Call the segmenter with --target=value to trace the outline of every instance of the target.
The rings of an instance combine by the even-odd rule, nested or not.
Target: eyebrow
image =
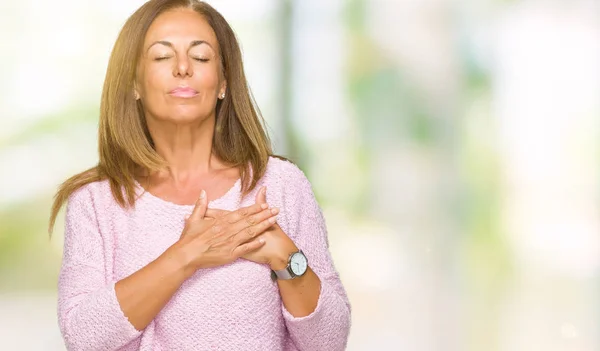
[[[190,43],[188,50],[192,48],[193,47],[203,44],[205,44],[212,48],[212,47],[207,41],[201,40],[195,40]],[[156,44],[160,44],[168,47],[173,48],[173,44],[170,42],[162,40],[158,41],[156,41],[151,44],[146,51],[147,52],[150,48]]]

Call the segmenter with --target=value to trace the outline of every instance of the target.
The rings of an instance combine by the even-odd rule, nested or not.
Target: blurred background
[[[353,325],[347,350],[382,350],[591,351],[600,349],[600,134],[600,3],[596,0],[252,0],[209,1],[230,21],[242,44],[247,75],[278,153],[294,159],[308,175],[326,216],[332,253],[353,306]],[[97,163],[97,129],[100,95],[110,50],[124,21],[144,2],[139,0],[76,1],[0,1],[0,202],[0,350],[64,350],[56,319],[56,282],[61,258],[64,211],[60,214],[53,240],[49,240],[46,230],[52,196],[62,180]]]

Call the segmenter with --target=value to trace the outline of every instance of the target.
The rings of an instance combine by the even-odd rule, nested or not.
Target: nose
[[[182,55],[184,56],[178,56],[174,69],[173,74],[176,77],[182,77],[189,76],[189,77],[193,76],[193,65],[190,64],[189,59],[186,55]]]

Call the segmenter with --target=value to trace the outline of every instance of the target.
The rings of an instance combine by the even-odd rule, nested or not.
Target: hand
[[[245,253],[240,257],[257,263],[269,265],[273,269],[277,270],[284,269],[287,265],[290,254],[299,250],[294,243],[283,231],[277,223],[272,223],[259,238],[264,239],[265,243],[262,247]],[[232,212],[222,210],[208,209],[206,213],[206,217],[219,218],[230,215]],[[254,206],[263,206],[267,205],[266,198],[266,188],[262,187],[258,192],[256,196],[256,202]]]
[[[206,268],[223,265],[231,262],[245,254],[255,251],[265,244],[265,240],[257,237],[275,223],[275,216],[278,211],[271,209],[265,204],[257,204],[230,212],[217,218],[205,218],[208,203],[204,189],[191,214],[185,221],[185,226],[178,242],[174,245],[182,255],[186,267],[193,273],[200,268]]]

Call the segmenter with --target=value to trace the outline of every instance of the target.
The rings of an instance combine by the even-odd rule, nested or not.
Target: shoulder
[[[102,180],[89,183],[72,192],[68,198],[67,207],[81,206],[94,208],[103,207],[107,205],[112,197],[110,186],[108,180]]]
[[[295,164],[289,161],[280,159],[275,157],[270,157],[264,178],[266,178],[263,184],[267,186],[267,195],[272,198],[278,198],[284,208],[291,209],[298,207],[311,206],[313,207],[317,205],[312,186],[308,178],[303,171]]]
[[[267,186],[274,185],[279,188],[292,188],[300,186],[305,187],[310,187],[310,183],[304,172],[295,164],[288,160],[281,159],[277,157],[271,156],[269,159],[264,177],[266,180]]]

